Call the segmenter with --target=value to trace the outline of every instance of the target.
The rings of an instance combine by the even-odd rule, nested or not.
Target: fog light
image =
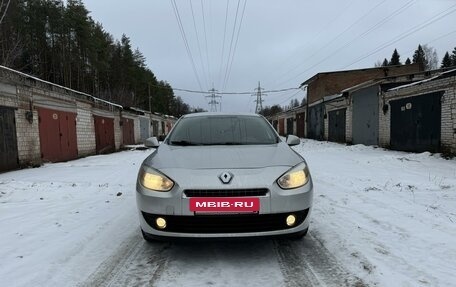
[[[296,216],[294,215],[289,215],[288,217],[287,215],[286,222],[287,226],[289,226],[290,227],[295,225],[296,221]]]
[[[156,220],[156,226],[160,229],[165,229],[167,224],[165,219],[160,217],[159,216]]]

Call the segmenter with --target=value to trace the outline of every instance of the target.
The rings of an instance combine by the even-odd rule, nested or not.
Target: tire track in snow
[[[280,266],[284,277],[286,286],[290,287],[301,286],[354,286],[358,287],[367,286],[362,280],[345,270],[335,258],[310,232],[303,240],[275,240],[275,247]]]
[[[88,280],[79,286],[83,287],[96,286],[154,286],[154,282],[158,280],[165,269],[167,264],[167,258],[166,253],[170,246],[169,243],[156,242],[152,244],[144,241],[137,230],[133,235],[126,240],[115,254],[103,262],[97,269],[88,279]]]
[[[250,286],[353,286],[360,287],[367,286],[360,279],[346,271],[322,244],[310,232],[305,239],[297,241],[282,239],[273,240],[269,239],[253,239],[219,241],[203,243],[199,242],[175,243],[156,242],[152,243],[145,242],[136,231],[119,249],[115,254],[106,260],[89,278],[82,286],[200,286],[204,285],[213,286],[233,286],[243,284]]]

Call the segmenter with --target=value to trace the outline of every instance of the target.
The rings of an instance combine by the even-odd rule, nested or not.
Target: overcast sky
[[[106,30],[119,40],[123,33],[130,37],[133,48],[139,48],[147,59],[147,63],[158,79],[167,81],[175,88],[206,91],[212,88],[225,92],[253,92],[259,81],[265,90],[296,88],[304,81],[319,72],[373,67],[378,60],[389,59],[396,47],[403,62],[412,55],[418,44],[428,44],[436,49],[440,62],[445,52],[451,52],[456,45],[456,0],[280,0],[135,0],[123,1],[101,0],[83,0],[92,18],[102,23]],[[222,95],[222,111],[255,112],[254,98],[249,95]],[[286,105],[294,98],[302,100],[304,91],[293,91],[269,93],[263,104],[270,106],[275,104]],[[175,91],[175,94],[191,105],[209,109],[205,95]],[[172,3],[176,4],[191,57],[187,51]]]

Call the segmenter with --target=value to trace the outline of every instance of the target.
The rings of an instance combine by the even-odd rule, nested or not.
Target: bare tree
[[[429,46],[425,44],[425,45],[422,46],[426,58],[428,63],[427,64],[426,70],[432,70],[437,69],[439,65],[439,61],[436,50],[434,47]]]
[[[0,16],[1,14],[0,23],[1,24],[8,10],[9,6],[11,0],[9,0],[5,3],[4,4],[4,0],[1,0],[0,7]]]

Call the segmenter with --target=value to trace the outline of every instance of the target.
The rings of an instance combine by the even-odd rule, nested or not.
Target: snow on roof
[[[424,83],[428,82],[441,78],[441,77],[451,73],[455,73],[456,71],[456,69],[452,69],[438,74],[437,75],[430,78],[419,81],[412,83],[404,85],[399,86],[394,88],[389,89],[388,91],[394,91],[409,87],[410,87],[423,84]]]
[[[67,91],[71,92],[91,98],[95,102],[100,102],[117,107],[123,110],[123,106],[104,100],[93,96],[89,94],[59,85],[48,81],[43,80],[34,76],[28,74],[12,69],[5,66],[0,65],[0,68],[8,71],[36,81],[56,87],[63,89]]]
[[[333,100],[339,98],[343,96],[343,93],[339,93],[341,94],[336,94],[323,97],[323,102],[325,102]]]

